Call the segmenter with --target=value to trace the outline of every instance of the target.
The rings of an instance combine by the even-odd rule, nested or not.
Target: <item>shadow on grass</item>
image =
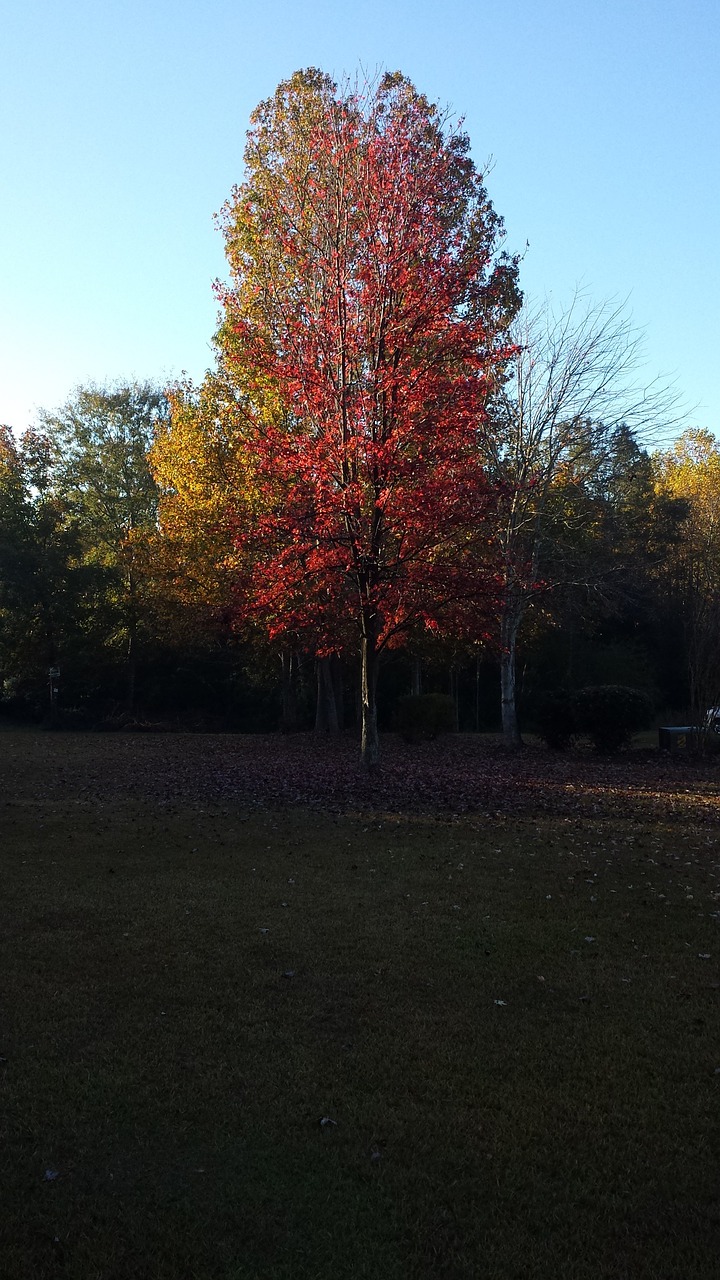
[[[251,807],[226,784],[251,765],[249,751],[215,739],[169,754],[163,739],[111,749],[84,738],[85,757],[53,735],[54,749],[24,736],[7,768],[1,819],[4,927],[0,941],[5,998],[0,1055],[2,1107],[0,1274],[8,1280],[185,1280],[288,1280],[298,1278],[533,1277],[715,1280],[719,1223],[716,1175],[720,1150],[717,932],[720,919],[717,832],[700,804],[694,826],[668,821],[664,802],[623,819],[623,800],[593,814],[594,792],[576,776],[580,804],[517,813],[353,816],[312,809]]]

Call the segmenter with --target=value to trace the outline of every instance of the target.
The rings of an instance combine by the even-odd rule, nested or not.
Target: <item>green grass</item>
[[[299,810],[265,811],[95,791],[65,775],[62,792],[51,781],[64,766],[63,736],[5,735],[7,782],[1,800],[2,932],[0,1276],[5,1280],[409,1280],[413,1278],[716,1280],[720,1253],[719,834],[715,826],[601,818],[337,816]],[[107,742],[80,740],[106,769]],[[144,760],[166,749],[160,737],[143,743]]]

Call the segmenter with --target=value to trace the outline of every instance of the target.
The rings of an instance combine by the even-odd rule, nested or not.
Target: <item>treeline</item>
[[[84,727],[163,724],[169,727],[246,731],[316,727],[327,732],[359,725],[356,655],[271,643],[256,611],[245,607],[237,509],[228,506],[228,494],[247,481],[237,440],[208,430],[208,405],[200,394],[132,385],[112,389],[82,388],[60,412],[43,414],[36,428],[17,441],[6,427],[0,436],[0,715]],[[659,709],[681,711],[718,702],[720,611],[720,451],[710,433],[689,430],[667,451],[650,452],[623,426],[608,433],[595,427],[576,470],[567,458],[558,468],[529,532],[536,561],[518,639],[517,669],[520,721],[530,727],[539,698],[555,690],[610,682],[648,691]],[[482,636],[470,636],[463,612],[457,630],[419,629],[387,651],[379,685],[380,726],[391,727],[398,699],[410,693],[443,692],[453,698],[461,731],[499,728],[503,582],[499,579],[482,612]],[[501,488],[485,529],[491,558],[505,525],[509,492]],[[171,462],[185,472],[185,490],[166,482]],[[540,500],[536,483],[522,495],[524,502]]]
[[[166,723],[210,728],[360,730],[363,761],[372,768],[379,758],[378,726],[391,726],[399,698],[426,690],[450,695],[459,729],[501,728],[512,747],[545,693],[603,682],[646,690],[659,708],[701,710],[720,701],[718,653],[718,452],[712,436],[689,431],[669,451],[650,453],[645,443],[679,426],[672,392],[638,382],[642,339],[620,307],[575,299],[563,313],[531,306],[521,295],[519,259],[504,250],[504,231],[463,134],[399,72],[362,87],[336,84],[319,70],[299,71],[253,113],[245,154],[245,176],[220,213],[230,279],[216,290],[221,308],[213,368],[199,386],[83,388],[18,442],[7,428],[0,439],[0,709],[79,724]]]

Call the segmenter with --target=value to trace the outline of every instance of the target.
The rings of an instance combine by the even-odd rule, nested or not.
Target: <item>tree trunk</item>
[[[296,666],[295,657],[292,650],[283,650],[281,654],[282,684],[281,695],[281,714],[280,729],[282,733],[288,733],[295,732],[298,727],[298,710],[295,683],[295,670]]]
[[[332,657],[316,658],[317,694],[315,729],[315,733],[326,733],[337,735],[340,730],[336,697]]]
[[[720,656],[718,652],[718,639],[720,624],[720,603],[715,596],[698,593],[698,597],[691,604],[687,653],[690,700],[690,722],[698,731],[700,749],[705,752],[709,747],[709,741],[717,736],[713,717],[708,718],[708,712],[718,706],[720,699]]]
[[[503,612],[501,623],[501,708],[504,745],[511,751],[523,746],[518,724],[516,702],[516,683],[515,676],[516,642],[520,619],[519,613],[511,608]]]
[[[411,696],[421,696],[422,692],[422,680],[421,661],[417,656],[411,659]]]
[[[376,696],[379,659],[374,632],[371,629],[370,634],[363,635],[361,653],[361,691],[362,713],[361,756],[363,765],[370,770],[376,769],[379,763],[379,737],[378,733]]]
[[[331,671],[338,727],[339,732],[343,731],[345,724],[345,696],[343,663],[340,655],[333,655],[331,662]]]
[[[361,671],[359,668],[356,673],[356,678],[353,685],[353,726],[356,728],[362,724],[362,692]]]
[[[133,714],[135,707],[137,664],[137,644],[138,620],[136,583],[134,573],[130,569],[127,580],[128,600],[127,639],[126,656],[126,709],[129,714]]]
[[[453,702],[454,710],[454,732],[459,733],[459,672],[457,667],[453,664],[450,668],[449,675],[449,693]]]
[[[126,653],[126,709],[129,714],[134,713],[137,669],[137,627],[135,619],[132,615],[128,627],[128,637]]]
[[[57,680],[50,673],[57,665],[58,658],[55,641],[51,612],[43,599],[41,605],[47,649],[46,649],[48,665],[50,714],[50,722],[54,725],[57,721],[58,705],[57,707],[58,689]],[[2,687],[2,681],[0,677],[0,687]]]

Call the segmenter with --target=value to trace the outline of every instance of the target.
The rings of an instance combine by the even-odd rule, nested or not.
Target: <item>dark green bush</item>
[[[94,720],[87,709],[79,707],[69,708],[56,708],[54,713],[46,715],[41,722],[41,727],[45,729],[68,731],[86,731],[94,727]]]
[[[456,711],[453,699],[446,695],[438,694],[411,695],[400,699],[397,705],[395,720],[395,727],[406,742],[416,742],[435,739],[442,732],[450,732],[454,729],[456,720]]]
[[[40,720],[46,708],[46,700],[31,695],[14,694],[0,698],[0,718],[5,719],[13,723],[23,723],[36,722]]]
[[[576,715],[573,695],[566,690],[547,694],[539,700],[535,712],[535,723],[538,734],[549,747],[556,750],[566,750],[571,746],[573,737],[577,730]]]
[[[635,733],[651,726],[653,718],[653,705],[649,696],[641,690],[617,685],[588,686],[574,695],[573,702],[577,731],[589,736],[597,751],[613,752],[628,744]]]

